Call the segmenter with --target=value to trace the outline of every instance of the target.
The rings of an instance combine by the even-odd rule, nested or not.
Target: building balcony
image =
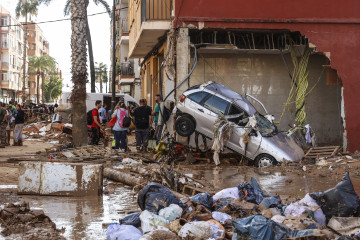
[[[137,3],[141,5],[139,7],[135,7],[136,11],[133,16],[130,16],[130,24],[131,22],[129,37],[129,56],[132,58],[141,58],[145,56],[149,52],[150,52],[157,43],[159,38],[165,34],[171,27],[171,18],[172,0],[142,0]]]
[[[120,78],[122,78],[128,76],[134,77],[135,76],[134,69],[134,62],[129,61],[123,62],[121,62],[120,67]]]

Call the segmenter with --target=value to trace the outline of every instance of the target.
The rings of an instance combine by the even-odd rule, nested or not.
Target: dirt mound
[[[30,210],[29,204],[26,202],[16,203],[10,203],[6,205],[0,212],[1,226],[4,228],[1,234],[6,237],[11,237],[12,239],[16,239],[19,237],[26,240],[29,239],[36,239],[43,240],[47,239],[60,240],[66,239],[61,235],[61,231],[57,229],[55,223],[53,223],[49,217],[44,214],[43,210],[38,209]]]

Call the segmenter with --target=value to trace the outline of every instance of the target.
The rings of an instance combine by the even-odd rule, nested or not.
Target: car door
[[[211,138],[213,138],[214,134],[214,130],[215,124],[219,117],[219,114],[224,115],[227,111],[230,104],[228,101],[215,95],[211,95],[210,97],[206,99],[203,103],[203,111],[205,112],[202,112],[200,120],[202,121],[201,126],[202,124],[202,130],[205,135]]]
[[[243,155],[252,159],[258,150],[261,143],[262,137],[260,133],[257,130],[252,132],[251,136],[247,140],[247,144],[245,144],[242,138],[244,134],[250,130],[245,128],[248,121],[249,117],[248,113],[234,103],[232,103],[226,116],[229,121],[235,123],[232,134],[229,140],[225,145],[231,149]]]
[[[196,122],[196,131],[203,133],[203,124],[202,126],[203,120],[202,122],[204,112],[204,108],[202,105],[203,101],[209,97],[210,95],[210,93],[204,91],[200,91],[191,94],[188,96],[187,97],[189,100],[187,107],[189,110],[188,114],[189,113],[195,118]]]

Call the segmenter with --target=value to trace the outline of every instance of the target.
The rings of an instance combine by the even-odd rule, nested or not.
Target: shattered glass
[[[276,135],[278,133],[277,128],[276,126],[265,117],[259,113],[257,112],[255,115],[257,122],[258,127],[260,134],[264,137],[268,137]]]

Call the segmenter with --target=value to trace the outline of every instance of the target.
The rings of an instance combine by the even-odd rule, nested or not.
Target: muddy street
[[[1,152],[0,174],[1,178],[0,193],[0,203],[3,208],[7,203],[24,201],[30,204],[31,209],[42,209],[46,215],[55,223],[57,228],[66,239],[105,239],[108,224],[117,222],[128,214],[141,211],[137,203],[137,193],[139,189],[106,179],[103,184],[103,193],[99,196],[89,196],[77,197],[22,195],[17,195],[19,168],[18,163],[10,163],[6,161],[10,156],[32,155],[46,148],[51,148],[51,143],[40,141],[25,141],[25,145],[20,152],[6,147],[7,153]],[[350,176],[356,192],[360,194],[360,176],[359,172],[360,164],[356,159],[345,159],[333,165],[331,169],[327,166],[320,166],[315,164],[280,166],[260,169],[253,166],[242,166],[231,163],[225,163],[219,166],[212,163],[197,162],[192,164],[182,162],[175,168],[180,172],[193,179],[207,183],[214,193],[224,189],[233,187],[244,182],[250,182],[252,177],[257,180],[262,189],[285,200],[296,201],[302,198],[308,193],[323,191],[333,187],[342,179],[346,171],[350,172]],[[130,157],[140,160],[142,155],[137,154],[136,150],[127,154],[123,154],[111,161],[107,161],[105,165],[114,169],[121,169],[125,166],[121,160]],[[11,239],[15,236],[5,238]]]

